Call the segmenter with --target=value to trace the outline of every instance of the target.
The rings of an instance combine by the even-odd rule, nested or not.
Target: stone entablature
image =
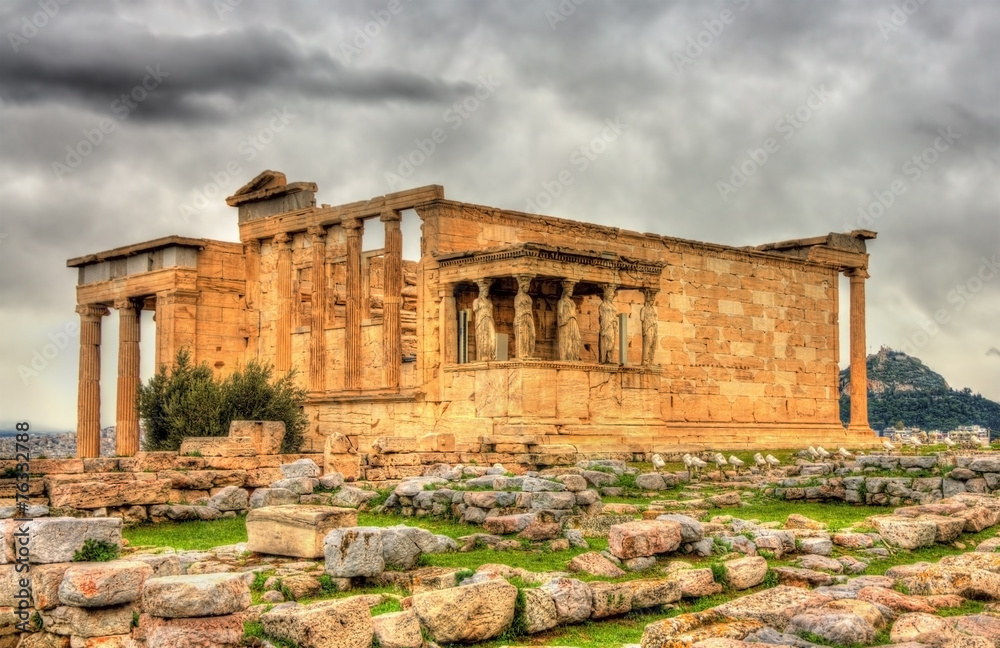
[[[422,187],[340,206],[316,205],[314,183],[287,183],[283,174],[267,170],[226,200],[239,208],[240,244],[207,241],[197,253],[197,268],[175,267],[173,289],[156,291],[158,361],[168,360],[182,345],[196,348],[195,361],[207,360],[225,374],[240,360],[258,358],[273,363],[279,372],[294,368],[309,393],[307,408],[314,443],[335,432],[357,437],[362,449],[377,437],[448,433],[465,440],[497,434],[572,434],[581,448],[608,446],[624,452],[646,452],[654,445],[740,447],[756,438],[777,446],[817,442],[856,445],[869,443],[862,362],[852,361],[854,392],[850,432],[839,423],[839,274],[851,276],[851,358],[864,353],[864,287],[868,257],[865,242],[875,234],[864,230],[741,248],[699,242],[445,200],[441,186]],[[126,323],[136,308],[150,308],[149,293],[122,292],[121,279],[80,285],[77,292],[84,324],[96,322],[96,332],[81,337],[80,434],[86,440],[97,426],[100,316],[116,302]],[[120,343],[120,401],[135,385],[132,333]],[[403,260],[403,218],[420,219],[420,258]],[[521,412],[497,413],[496,403],[512,403],[508,379],[524,384]],[[551,400],[571,408],[583,398],[601,404],[565,416],[536,408]],[[385,232],[382,248],[363,250],[367,228]],[[132,430],[128,405],[120,409],[119,425]],[[156,275],[154,271],[124,276],[125,283]]]

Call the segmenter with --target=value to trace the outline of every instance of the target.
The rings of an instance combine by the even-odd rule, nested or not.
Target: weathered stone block
[[[71,562],[75,553],[81,549],[87,539],[102,541],[121,547],[121,533],[123,522],[120,518],[76,518],[58,517],[56,518],[38,518],[24,524],[28,533],[26,537],[30,562],[42,564]]]
[[[424,645],[418,618],[414,610],[402,610],[404,611],[379,615],[372,618],[374,635],[378,640],[378,645],[382,648],[420,648]]]
[[[609,532],[609,549],[614,556],[623,559],[628,559],[672,552],[679,548],[681,541],[681,525],[677,522],[670,520],[643,520],[612,526]]]
[[[317,558],[324,555],[323,540],[331,530],[342,527],[354,527],[357,523],[357,512],[353,509],[319,506],[284,505],[252,509],[247,516],[248,550],[259,553],[307,558]]]
[[[145,563],[129,561],[112,561],[104,563],[77,563],[65,570],[63,579],[58,591],[60,601],[63,605],[92,608],[97,607],[108,607],[133,602],[139,598],[145,581],[152,573],[152,568]]]
[[[116,483],[109,483],[105,481],[94,481],[75,483],[50,483],[49,488],[50,506],[82,509],[91,509],[129,505],[145,505],[167,503],[171,487],[170,480],[154,480],[133,480]]]
[[[141,606],[146,613],[152,616],[164,618],[179,618],[217,616],[222,616],[244,611],[250,606],[251,596],[245,573],[216,573],[149,578],[146,582],[141,599]]]
[[[144,640],[144,648],[237,648],[241,645],[244,629],[244,614],[235,614],[223,616],[167,619],[143,614],[140,618],[139,626],[136,630],[136,637]]]
[[[501,579],[494,579],[466,586],[418,594],[412,596],[412,607],[418,616],[422,625],[427,629],[434,641],[441,643],[478,643],[497,636],[513,622],[517,588]]]
[[[41,614],[45,631],[63,636],[95,637],[128,634],[131,629],[134,607],[131,603],[117,607],[101,608],[87,608],[60,606]]]
[[[370,648],[374,634],[372,617],[364,597],[352,597],[346,599],[323,601],[304,606],[293,604],[281,605],[262,615],[261,620],[265,632],[270,635],[293,642],[302,648],[325,648],[335,646],[339,648]]]
[[[298,501],[299,495],[287,489],[279,488],[259,488],[254,491],[249,500],[249,509],[255,509],[288,505],[295,505]]]
[[[336,578],[351,578],[361,576],[376,576],[384,570],[384,561],[381,537],[381,529],[377,527],[363,527],[353,526],[351,527],[334,529],[328,533],[324,540],[326,572]]]
[[[229,436],[249,438],[251,444],[258,455],[274,455],[279,454],[281,445],[286,432],[284,422],[278,421],[232,421],[230,425]]]

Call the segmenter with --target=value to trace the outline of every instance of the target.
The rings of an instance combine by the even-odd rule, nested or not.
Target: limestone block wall
[[[247,346],[247,326],[245,314],[245,263],[241,246],[232,244],[211,244],[199,251],[198,258],[196,288],[199,294],[195,310],[194,360],[199,363],[205,361],[220,374],[229,374],[245,357]],[[171,355],[166,361],[173,360]]]

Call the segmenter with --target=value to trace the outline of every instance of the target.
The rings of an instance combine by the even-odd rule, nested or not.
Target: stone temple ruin
[[[451,201],[440,186],[426,186],[340,206],[316,205],[314,182],[287,183],[284,174],[266,170],[226,200],[238,209],[239,243],[173,236],[70,259],[67,266],[78,269],[77,310],[81,317],[78,423],[78,456],[98,456],[101,322],[114,308],[120,323],[117,387],[117,455],[132,456],[139,450],[139,427],[134,402],[139,380],[140,310],[155,311],[156,364],[169,363],[183,346],[222,375],[251,357],[272,362],[280,373],[296,367],[307,392],[312,448],[335,436],[345,452],[368,453],[377,439],[395,440],[401,449],[555,453],[589,455],[664,452],[698,448],[799,447],[810,442],[863,447],[875,439],[867,421],[864,292],[870,231],[862,230],[748,247],[731,247]],[[840,423],[838,397],[838,286],[840,272],[850,277],[851,420],[846,430]],[[401,219],[415,214],[421,225],[419,260],[404,260]],[[365,228],[385,230],[382,249],[363,250]]]

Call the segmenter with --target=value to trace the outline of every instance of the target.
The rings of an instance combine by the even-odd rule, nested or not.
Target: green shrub
[[[73,562],[107,562],[118,558],[120,554],[120,546],[100,540],[90,539],[86,539],[82,548],[74,553]]]
[[[294,370],[277,379],[272,378],[272,365],[253,360],[239,367],[225,379],[217,379],[206,362],[195,366],[187,349],[180,349],[177,354],[174,367],[169,370],[164,364],[145,385],[139,385],[137,405],[145,432],[144,449],[148,451],[165,450],[178,450],[184,438],[191,436],[226,436],[232,420],[272,420],[284,422],[286,431],[280,450],[286,454],[301,449],[307,420],[302,410],[306,391],[296,386]]]

